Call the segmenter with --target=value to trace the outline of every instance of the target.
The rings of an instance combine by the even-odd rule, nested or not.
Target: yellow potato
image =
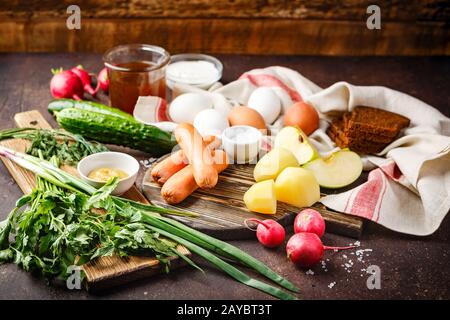
[[[275,148],[261,158],[256,165],[254,169],[254,179],[258,182],[270,179],[275,179],[281,171],[288,167],[298,167],[299,163],[296,158],[294,154],[290,151],[284,148]]]
[[[273,180],[264,180],[266,181],[259,182],[250,187],[244,195],[244,202],[247,208],[251,211],[267,214],[276,214],[277,205],[274,182]]]
[[[313,173],[303,168],[297,167],[288,167],[281,172],[278,176],[275,183],[275,187],[277,200],[293,205],[300,208],[303,207],[308,207],[312,205],[320,199],[320,187]]]

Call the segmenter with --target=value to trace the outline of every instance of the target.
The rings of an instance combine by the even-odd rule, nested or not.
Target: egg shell
[[[245,106],[237,106],[232,109],[228,115],[228,120],[231,126],[245,125],[253,127],[259,129],[266,129],[266,125],[264,119],[260,113],[253,109]]]
[[[281,110],[281,103],[280,99],[277,95],[271,88],[267,87],[260,87],[253,91],[249,98],[248,103],[248,107],[254,109],[260,113],[263,117],[267,125],[274,122],[280,114]]]
[[[188,123],[193,124],[195,118],[201,111],[213,108],[213,102],[207,95],[198,93],[185,93],[175,98],[170,105],[169,110],[169,115],[172,121],[179,123]]]
[[[196,130],[204,137],[210,136],[212,135],[216,136],[220,136],[225,129],[229,126],[227,119],[219,112],[213,109],[209,109],[199,112],[196,117],[193,124]]]
[[[286,112],[284,116],[284,126],[296,126],[300,127],[305,134],[309,135],[315,131],[319,126],[319,117],[318,113],[313,106],[303,102],[297,102],[289,108]]]

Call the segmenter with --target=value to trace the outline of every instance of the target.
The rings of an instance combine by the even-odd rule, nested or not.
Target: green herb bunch
[[[48,160],[54,155],[61,163],[69,165],[76,165],[83,157],[99,152],[108,151],[108,148],[100,143],[88,141],[79,135],[60,130],[50,129],[52,130],[29,128],[14,128],[0,131],[0,140],[15,138],[27,139],[31,142],[31,146],[26,151],[26,153],[37,157],[41,154],[44,159]]]
[[[19,199],[16,206],[7,219],[0,224],[0,263],[12,261],[27,271],[38,271],[48,278],[67,278],[66,270],[69,266],[80,265],[99,257],[115,254],[124,257],[131,254],[156,256],[168,271],[169,258],[177,254],[176,243],[163,238],[156,232],[148,229],[141,222],[133,222],[136,218],[137,211],[128,204],[118,207],[109,195],[119,182],[117,178],[112,179],[103,187],[90,196],[80,193],[68,192],[38,177],[36,187],[32,193]],[[8,240],[11,235],[15,240],[10,244]],[[27,208],[20,212],[23,207]],[[55,156],[52,161],[56,161]]]

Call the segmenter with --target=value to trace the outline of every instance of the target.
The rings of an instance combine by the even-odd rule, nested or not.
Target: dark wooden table
[[[320,264],[313,269],[315,275],[308,275],[288,262],[283,247],[276,250],[263,249],[256,241],[234,241],[233,244],[250,253],[298,285],[302,289],[301,298],[309,299],[450,299],[450,277],[448,272],[450,260],[450,220],[447,216],[437,232],[430,237],[413,237],[392,232],[372,223],[367,223],[361,240],[361,249],[372,249],[369,256],[364,258],[364,263],[356,260],[349,252],[333,253],[328,252],[325,257],[326,271]],[[297,70],[320,86],[325,87],[342,80],[361,85],[384,85],[408,93],[438,108],[446,115],[450,115],[448,95],[449,90],[450,58],[415,58],[329,57],[237,56],[218,56],[224,63],[224,81],[228,82],[239,76],[242,72],[253,68],[274,65],[283,65]],[[82,291],[70,291],[64,288],[47,286],[44,281],[21,270],[13,264],[0,265],[0,298],[7,299],[264,299],[270,297],[235,282],[214,269],[207,267],[206,276],[187,267],[174,271],[168,275],[160,275],[95,295]],[[62,67],[67,68],[81,63],[89,70],[99,70],[101,66],[101,56],[89,54],[0,54],[0,129],[14,127],[13,115],[19,112],[37,108],[54,124],[53,119],[44,111],[51,97],[49,92],[50,68]],[[21,193],[2,163],[0,169],[0,218],[5,218]],[[378,265],[381,270],[381,290],[369,290],[366,285],[368,275],[363,271],[370,265]],[[347,244],[355,240],[326,233],[324,242],[331,245]],[[348,273],[343,266],[350,258],[355,263]],[[330,289],[330,283],[336,284]]]

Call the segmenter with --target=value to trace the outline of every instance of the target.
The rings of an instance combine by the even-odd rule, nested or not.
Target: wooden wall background
[[[25,51],[32,52],[102,52],[115,45],[125,43],[146,43],[162,45],[172,53],[189,52],[267,54],[344,55],[450,55],[449,31],[450,9],[448,0],[403,1],[317,0],[152,0],[0,0],[0,51],[13,52]],[[371,4],[377,4],[381,7],[382,30],[367,30],[366,25],[366,7]],[[81,30],[70,30],[66,29],[67,7],[75,3],[81,7]]]

